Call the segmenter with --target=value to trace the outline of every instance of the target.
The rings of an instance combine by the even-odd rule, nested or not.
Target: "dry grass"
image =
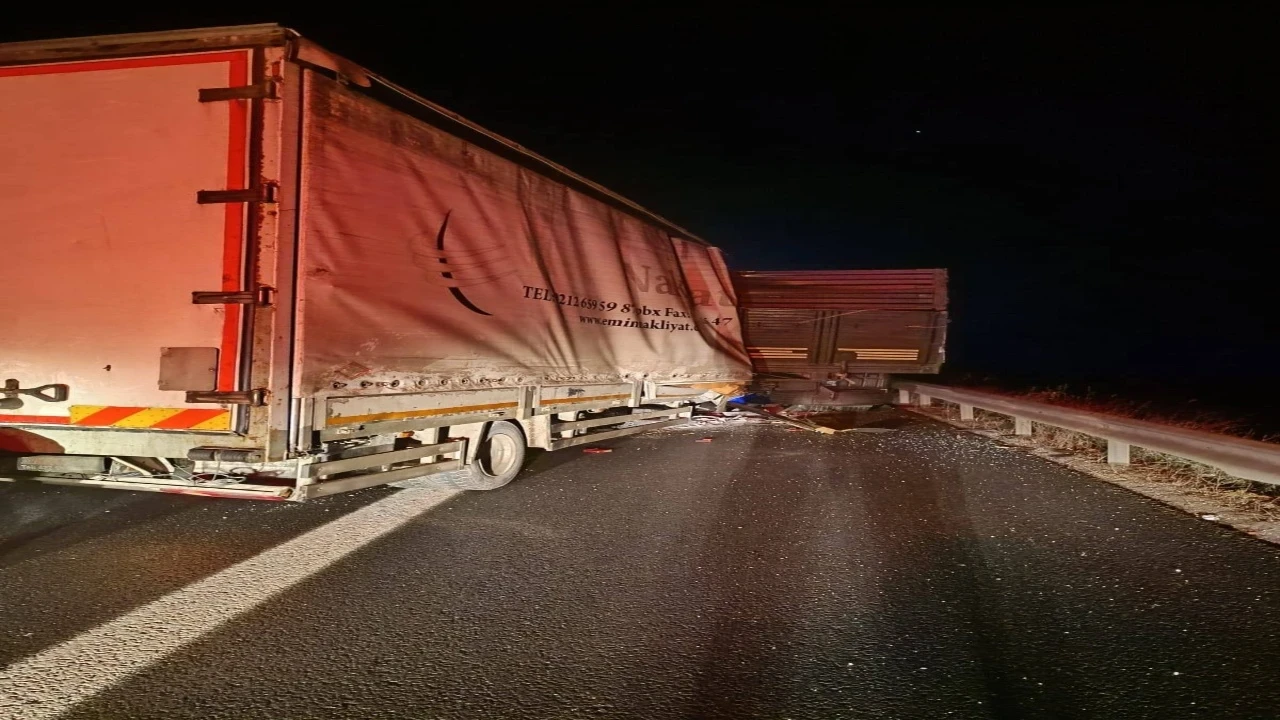
[[[1172,426],[1231,436],[1274,442],[1280,440],[1275,436],[1262,436],[1247,423],[1215,411],[1201,409],[1188,404],[1185,410],[1172,411],[1166,406],[1158,408],[1151,402],[1140,402],[1113,395],[1108,396],[1102,395],[1087,387],[1081,390],[1064,385],[1054,387],[1040,388],[1033,387],[1025,391],[1018,392],[986,387],[971,389],[1076,409],[1137,419]]]
[[[1121,477],[1145,480],[1176,488],[1181,492],[1207,500],[1228,509],[1252,513],[1269,520],[1280,520],[1280,487],[1252,482],[1231,476],[1213,467],[1174,456],[1137,447],[1132,448],[1130,466],[1111,466],[1106,463],[1106,441],[1089,435],[1033,422],[1033,435],[1029,438],[1013,435],[1013,421],[1010,417],[977,409],[973,423],[967,422],[963,426],[993,433],[1014,444],[1051,450],[1051,455],[1075,457]],[[958,405],[947,404],[930,408],[929,412],[959,423]],[[1201,429],[1222,427],[1218,425],[1195,425],[1184,422],[1177,426]]]
[[[1147,471],[1148,479],[1170,484],[1203,496],[1211,496],[1214,500],[1234,509],[1245,510],[1263,515],[1272,520],[1280,519],[1280,487],[1253,482],[1231,476],[1215,468],[1174,456],[1139,448],[1133,448],[1131,458],[1132,467],[1139,471]]]

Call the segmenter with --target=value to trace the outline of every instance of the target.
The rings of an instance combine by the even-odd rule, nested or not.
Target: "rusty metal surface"
[[[754,309],[749,311],[743,310],[744,336],[753,365],[759,371],[762,365],[772,368],[799,368],[809,364],[819,342],[818,329],[819,313],[812,310],[768,309]]]
[[[944,311],[947,305],[947,271],[943,269],[915,270],[752,271],[734,272],[733,277],[739,296],[740,306],[746,308],[799,308],[841,310],[915,310]]]

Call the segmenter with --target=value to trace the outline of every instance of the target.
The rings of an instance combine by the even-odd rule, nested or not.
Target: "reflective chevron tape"
[[[69,407],[70,415],[70,425],[85,427],[106,427],[144,429],[230,431],[230,411],[225,409],[188,409],[174,408],[74,405]]]

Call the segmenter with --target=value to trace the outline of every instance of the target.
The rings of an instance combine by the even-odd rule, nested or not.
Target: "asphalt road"
[[[678,430],[607,442],[612,454],[586,455],[576,448],[542,456],[508,489],[424,501],[411,489],[376,489],[296,506],[33,486],[0,485],[0,665],[0,717],[145,718],[1269,718],[1280,716],[1280,553],[1276,548],[988,440],[924,420],[903,420],[893,433],[820,436],[773,426]],[[261,582],[221,581],[230,568],[280,554],[280,547],[310,530],[335,560],[313,572],[289,555],[294,578],[273,569]],[[425,503],[370,540],[329,522],[366,517],[382,523],[396,505]],[[165,638],[175,638],[164,651],[134,651]]]

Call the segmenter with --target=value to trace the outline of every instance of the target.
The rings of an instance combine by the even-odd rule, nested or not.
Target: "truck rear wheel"
[[[442,483],[453,488],[465,490],[490,490],[500,488],[511,482],[522,469],[526,453],[526,444],[522,431],[510,422],[495,422],[489,428],[479,447],[474,462],[459,470],[441,473],[435,477]]]

